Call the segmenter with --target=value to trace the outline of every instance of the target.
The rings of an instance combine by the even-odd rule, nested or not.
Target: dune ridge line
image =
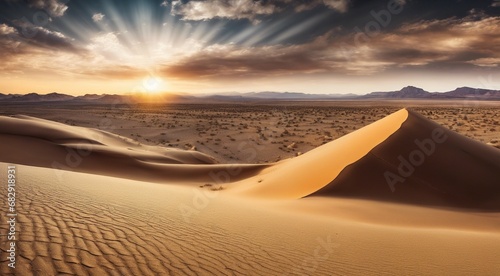
[[[382,119],[310,151],[303,155],[279,163],[262,171],[259,175],[236,184],[230,191],[237,194],[273,199],[297,199],[310,195],[330,183],[349,165],[357,161],[367,154],[375,147],[395,133],[408,118],[408,113],[407,109],[402,109]]]

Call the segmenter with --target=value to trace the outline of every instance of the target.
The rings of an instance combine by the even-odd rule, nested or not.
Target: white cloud
[[[7,35],[17,33],[17,31],[16,29],[5,24],[0,24],[0,35]]]
[[[346,12],[348,8],[349,2],[349,0],[323,0],[323,4],[326,6],[331,8],[332,9],[337,10],[341,12]]]
[[[108,51],[112,52],[118,50],[122,50],[123,47],[119,40],[117,35],[111,32],[109,33],[103,34],[96,36],[92,38],[92,43],[88,46],[90,50],[103,51]]]
[[[92,18],[94,22],[98,22],[102,20],[104,20],[102,19],[106,16],[105,15],[101,13],[97,13],[93,15]]]
[[[273,14],[278,8],[274,4],[270,3],[266,4],[260,1],[246,0],[225,0],[203,1],[196,1],[194,0],[187,3],[183,3],[177,0],[172,2],[172,14],[176,15],[180,15],[186,20],[206,20],[214,18],[245,19],[249,19],[253,20],[256,16]]]
[[[0,24],[0,57],[4,64],[0,68],[4,68],[3,67],[10,62],[9,61],[10,55],[14,53],[19,50],[18,46],[22,43],[19,40],[19,35],[18,31],[14,28],[5,24]]]
[[[481,58],[466,62],[477,66],[484,67],[498,67],[500,64],[500,57],[494,58],[496,57],[493,57],[489,58]]]

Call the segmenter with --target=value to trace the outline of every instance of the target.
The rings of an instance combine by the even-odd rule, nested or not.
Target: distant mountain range
[[[371,98],[394,99],[465,99],[463,98],[472,99],[484,100],[493,99],[500,99],[500,91],[496,90],[481,89],[465,87],[458,88],[452,91],[446,92],[429,92],[419,88],[411,86],[408,86],[398,91],[386,92],[376,92],[370,93],[360,97],[363,98]]]
[[[51,102],[66,101],[74,99],[76,97],[72,96],[58,93],[43,94],[31,93],[23,95],[10,94],[8,95],[3,94],[0,94],[0,101],[19,102]]]
[[[180,103],[199,102],[212,102],[225,101],[229,102],[242,101],[260,101],[273,100],[288,101],[309,100],[313,101],[322,100],[343,100],[384,99],[460,99],[483,100],[500,100],[500,90],[495,90],[481,89],[465,87],[458,88],[452,91],[446,92],[429,92],[417,87],[408,86],[398,91],[382,92],[373,92],[365,95],[347,94],[310,94],[294,92],[268,92],[232,93],[205,95],[200,96],[184,94],[167,94],[159,95],[153,100],[143,95],[132,95],[88,94],[81,96],[74,96],[58,93],[43,94],[31,93],[23,95],[15,94],[4,94],[0,93],[0,103],[42,103],[40,102],[53,103],[61,102],[68,103],[113,104],[152,102],[176,102]]]

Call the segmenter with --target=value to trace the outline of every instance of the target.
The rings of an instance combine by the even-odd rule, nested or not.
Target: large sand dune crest
[[[408,119],[404,122],[399,130],[361,159],[347,167],[336,179],[310,196],[335,196],[364,198],[421,205],[436,206],[451,208],[491,209],[500,210],[500,151],[495,148],[462,136],[439,125],[410,110]]]
[[[356,162],[364,156],[377,145],[381,143],[397,130],[406,119],[408,114],[404,109],[390,115],[383,119],[322,146],[315,149],[303,155],[287,160],[281,162],[272,167],[265,170],[259,175],[249,180],[252,184],[246,183],[238,183],[233,192],[253,196],[277,199],[297,199],[310,195],[325,186],[338,176],[345,167]]]

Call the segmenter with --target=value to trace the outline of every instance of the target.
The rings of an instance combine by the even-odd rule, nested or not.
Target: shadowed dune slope
[[[421,205],[436,206],[451,208],[467,208],[489,210],[500,210],[500,150],[460,135],[437,124],[414,112],[409,111],[408,119],[403,123],[400,129],[358,161],[345,168],[340,175],[330,183],[310,196],[336,196],[372,199]]]
[[[257,174],[265,165],[231,165],[215,164],[216,160],[205,154],[195,151],[185,151],[177,149],[154,146],[139,145],[132,140],[100,130],[70,126],[59,123],[26,116],[0,117],[0,153],[0,161],[42,167],[104,175],[153,182],[226,182],[227,174],[238,169],[238,175],[230,174],[231,182]]]

